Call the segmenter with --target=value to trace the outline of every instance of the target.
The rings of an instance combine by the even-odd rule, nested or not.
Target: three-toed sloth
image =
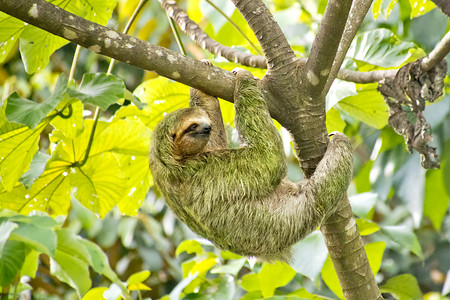
[[[168,205],[181,220],[196,233],[208,239],[221,249],[228,250],[241,255],[258,257],[267,261],[281,260],[286,261],[290,259],[291,246],[317,228],[323,220],[335,211],[337,201],[345,196],[352,174],[352,149],[349,139],[341,133],[334,134],[325,154],[312,177],[298,182],[287,180],[287,165],[281,137],[272,120],[262,93],[250,72],[240,69],[236,74],[234,101],[236,114],[235,123],[241,146],[234,149],[228,147],[218,99],[191,88],[191,99],[190,108],[181,109],[168,114],[155,128],[150,151],[150,168],[155,182],[163,194]]]

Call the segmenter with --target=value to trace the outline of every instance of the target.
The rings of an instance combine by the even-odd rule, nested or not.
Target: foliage
[[[147,157],[151,130],[165,113],[188,105],[189,91],[187,86],[120,64],[115,69],[116,76],[98,72],[106,69],[106,60],[84,50],[78,63],[77,82],[67,79],[63,71],[69,68],[74,50],[72,44],[55,51],[68,42],[0,12],[0,90],[2,96],[0,117],[0,284],[10,296],[31,290],[34,297],[101,299],[130,298],[133,293],[146,297],[169,299],[342,299],[342,291],[321,234],[315,232],[296,246],[296,261],[290,266],[282,263],[264,264],[226,252],[219,252],[208,242],[197,238],[168,211],[157,190],[152,189]],[[355,170],[350,199],[361,235],[365,236],[369,262],[381,285],[382,291],[396,299],[443,299],[450,291],[449,261],[450,221],[448,211],[450,184],[450,131],[449,80],[447,77],[445,99],[427,107],[425,113],[432,126],[435,142],[441,154],[443,169],[423,171],[417,155],[406,152],[403,140],[387,127],[388,109],[374,84],[357,84],[336,80],[327,98],[327,126],[329,131],[344,131],[355,144]],[[438,13],[430,1],[400,0],[375,0],[372,9],[373,20],[368,20],[350,48],[345,63],[348,69],[363,71],[394,69],[427,54],[448,28],[447,19]],[[269,1],[269,6],[299,56],[306,56],[326,1]],[[244,51],[256,52],[238,32],[204,1],[190,0],[185,3],[189,15],[217,41]],[[139,1],[120,0],[113,15],[114,0],[74,1],[50,1],[94,22],[122,27]],[[168,48],[173,44],[166,17],[156,1],[151,1],[133,26],[131,34]],[[243,31],[254,44],[256,39],[240,15],[228,1],[217,4]],[[208,55],[186,41],[192,54],[200,58],[207,57],[217,66],[231,71],[236,65]],[[232,104],[221,102],[225,122],[229,124],[230,142],[235,142],[232,125],[234,116]],[[290,150],[290,177],[302,177]],[[96,107],[102,110],[100,119],[91,118]],[[249,68],[255,76],[262,77],[265,71]]]

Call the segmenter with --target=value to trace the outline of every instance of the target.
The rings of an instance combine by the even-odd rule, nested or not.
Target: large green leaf
[[[84,9],[84,13],[83,17],[89,20],[100,24],[105,26],[109,20],[117,3],[117,0],[94,0],[96,1],[88,0],[80,0],[81,4]]]
[[[14,18],[0,11],[0,63],[3,63],[6,58],[7,58],[11,51],[17,43],[22,32],[26,25],[23,21]]]
[[[28,25],[24,30],[21,36],[19,45],[26,72],[30,74],[40,70],[48,64],[50,56],[58,49],[68,43],[67,40],[51,34],[34,26]]]
[[[76,88],[69,89],[69,93],[71,97],[79,99],[84,103],[90,103],[98,106],[102,109],[105,110],[112,104],[124,97],[125,86],[123,82],[115,77],[115,76],[104,73],[85,73],[83,76],[80,86]]]
[[[149,80],[144,82],[135,89],[134,94],[143,102],[149,104],[143,109],[147,114],[147,121],[143,120],[146,125],[150,128],[153,128],[162,118],[165,114],[180,108],[188,107],[190,99],[189,87],[185,85],[175,82],[163,77],[157,77],[159,78]],[[120,115],[120,111],[117,113]]]
[[[70,171],[70,163],[59,161],[49,162],[46,170],[34,183],[30,189],[26,189],[22,184],[17,184],[11,192],[0,191],[0,207],[10,209],[21,213],[26,214],[34,210],[44,211],[51,215],[66,215],[70,204],[70,192],[71,188],[67,179],[68,172]]]
[[[54,91],[44,102],[40,103],[20,97],[16,92],[7,98],[7,104],[5,112],[6,116],[9,121],[26,125],[30,128],[33,129],[42,121],[47,114],[51,112],[64,97],[67,90],[67,79],[63,73],[58,80]]]
[[[424,215],[428,217],[432,222],[435,229],[439,231],[443,220],[446,214],[449,204],[450,197],[446,189],[443,178],[443,171],[434,169],[435,170],[428,170],[426,174],[425,188],[424,197]]]
[[[21,269],[25,259],[26,252],[26,248],[24,243],[16,241],[8,240],[4,246],[2,254],[0,257],[0,287],[6,287],[10,285],[18,274]]]
[[[60,115],[57,116],[49,123],[55,128],[65,133],[63,134],[69,138],[74,138],[78,136],[83,130],[83,104],[76,99],[71,98],[67,98],[62,101],[56,108],[57,111],[60,111]]]
[[[320,274],[320,273],[328,255],[328,251],[324,241],[323,235],[319,231],[315,231],[297,244],[295,245],[293,257],[309,257],[309,259],[296,259],[291,265],[293,269],[302,274],[308,277],[314,282]]]
[[[427,13],[436,7],[434,3],[432,1],[428,0],[409,0],[409,2],[411,6],[411,13],[410,17],[411,19],[419,17]]]
[[[54,255],[56,247],[56,234],[52,229],[40,226],[36,224],[19,223],[19,227],[12,232],[10,239],[13,240],[21,241],[28,245],[32,246],[36,251],[42,252],[48,255]]]
[[[373,209],[377,201],[378,197],[379,196],[375,193],[370,192],[366,193],[363,193],[351,196],[349,198],[352,209],[352,210],[355,214],[356,215],[362,218],[368,218],[369,215]]]
[[[380,288],[381,292],[385,293],[389,293],[395,296],[395,299],[400,300],[404,300],[423,299],[423,296],[416,278],[409,274],[404,274],[391,278]]]
[[[288,264],[277,261],[279,262],[273,264],[265,263],[258,275],[258,280],[261,291],[264,297],[268,297],[274,295],[275,289],[286,285],[293,279],[296,273]]]
[[[357,35],[353,41],[349,50],[347,53],[347,57],[374,65],[386,68],[399,66],[407,60],[411,55],[410,50],[416,47],[414,43],[400,41],[391,31],[382,28],[370,31]]]
[[[31,187],[31,186],[38,177],[44,172],[47,162],[50,158],[50,155],[45,154],[39,151],[37,151],[32,160],[28,171],[24,173],[20,179],[20,181],[27,189]]]
[[[68,284],[76,290],[80,296],[87,292],[91,285],[90,276],[88,266],[89,253],[81,241],[70,231],[66,229],[57,230],[58,239],[58,243],[55,255],[51,260],[50,271],[54,275],[60,280]]]
[[[3,249],[13,230],[15,230],[18,226],[19,225],[15,223],[7,220],[0,220],[0,256],[2,255]]]
[[[103,218],[126,194],[126,185],[124,175],[119,165],[117,158],[111,153],[103,153],[97,156],[90,157],[82,167],[75,167],[70,175],[71,184],[76,189],[75,198],[86,207],[98,215]]]
[[[398,244],[400,248],[405,249],[405,248],[409,250],[421,258],[423,258],[423,255],[421,247],[418,241],[417,237],[411,229],[404,226],[382,226],[381,231],[390,239]]]
[[[3,128],[0,129],[0,174],[3,186],[7,191],[11,191],[23,173],[27,170],[32,159],[38,148],[38,144],[41,131],[45,128],[48,122],[43,122],[34,129],[29,129],[25,126],[19,126],[16,124],[8,122],[5,116],[0,113],[0,122],[3,117]]]
[[[387,125],[388,115],[388,107],[385,103],[383,98],[376,89],[377,85],[375,84],[369,84],[357,89],[357,95],[350,96],[343,99],[338,103],[340,108],[358,120],[378,129],[380,129]]]

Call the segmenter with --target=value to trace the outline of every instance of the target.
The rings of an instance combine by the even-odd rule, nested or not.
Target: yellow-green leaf
[[[430,11],[436,7],[434,3],[432,1],[426,0],[409,0],[409,2],[411,6],[411,13],[410,17],[411,19],[416,18],[425,14]]]
[[[185,252],[189,254],[195,253],[197,254],[201,254],[205,252],[201,246],[200,242],[199,242],[195,240],[185,240],[177,247],[175,255],[178,256],[183,252]]]
[[[83,166],[73,168],[70,177],[71,183],[75,189],[76,187],[75,198],[86,207],[96,214],[103,218],[124,196],[126,186],[123,173],[114,154],[106,152],[96,156],[89,158]]]
[[[265,263],[258,275],[258,279],[262,294],[264,297],[268,297],[274,295],[275,289],[283,286],[287,284],[292,280],[296,273],[289,265],[283,262],[278,261],[273,264]]]

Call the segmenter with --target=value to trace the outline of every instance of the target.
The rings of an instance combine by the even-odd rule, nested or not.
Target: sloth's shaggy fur
[[[228,148],[218,100],[199,91],[191,90],[191,108],[178,110],[169,114],[155,128],[150,154],[150,168],[155,182],[163,194],[167,203],[177,216],[195,232],[211,241],[220,248],[245,256],[255,256],[268,261],[289,260],[291,246],[316,229],[327,216],[334,212],[335,201],[345,196],[352,174],[352,148],[349,140],[344,134],[335,133],[323,158],[311,178],[295,183],[287,179],[287,166],[281,138],[271,118],[263,96],[252,75],[247,71],[241,70],[236,73],[235,104],[236,115],[235,124],[240,136],[241,146],[236,149]]]

